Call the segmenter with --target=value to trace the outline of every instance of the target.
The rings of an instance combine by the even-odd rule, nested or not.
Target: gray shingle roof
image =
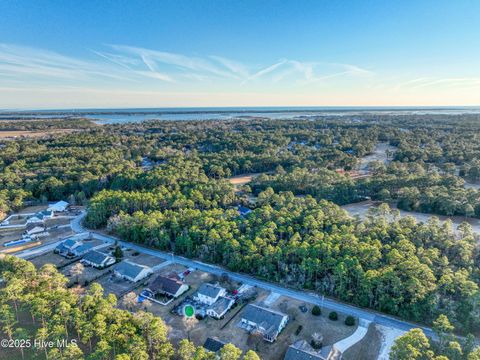
[[[212,298],[216,298],[223,288],[211,284],[205,283],[201,285],[202,286],[198,289],[198,293]]]
[[[208,309],[210,309],[214,310],[217,314],[221,314],[230,307],[233,301],[234,300],[224,297],[219,297],[217,301],[208,307]]]
[[[93,244],[89,243],[91,244],[83,244],[73,249],[73,252],[77,254],[83,254],[87,252],[92,248],[94,247]]]
[[[242,318],[254,323],[259,327],[265,329],[265,333],[270,334],[274,334],[278,331],[283,320],[287,315],[276,311],[258,306],[253,304],[246,305],[246,307],[242,315]]]
[[[214,338],[212,338],[208,337],[203,346],[206,350],[210,351],[215,353],[219,351],[225,346],[225,342],[219,340]]]
[[[317,353],[309,352],[297,348],[292,345],[290,345],[285,355],[284,360],[325,360],[325,358],[321,356],[321,355]]]
[[[56,250],[62,253],[65,252],[67,252],[75,247],[80,245],[82,243],[72,239],[68,239],[57,245]]]
[[[177,293],[179,289],[183,286],[183,282],[179,281],[179,280],[166,277],[159,275],[152,282],[149,286],[149,289],[155,292],[165,293],[173,296]]]
[[[115,269],[115,271],[124,276],[126,276],[132,278],[136,278],[144,269],[148,269],[148,267],[137,264],[132,263],[128,261],[121,261]]]
[[[95,264],[101,266],[105,260],[111,256],[95,250],[90,250],[83,258],[83,259]]]

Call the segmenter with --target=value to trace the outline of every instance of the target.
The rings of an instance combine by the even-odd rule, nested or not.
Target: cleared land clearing
[[[80,131],[76,129],[53,129],[51,130],[34,131],[30,130],[0,130],[0,139],[16,138],[20,137],[33,138],[42,137],[55,134],[63,134],[70,133],[76,131]]]
[[[255,178],[263,174],[261,173],[252,173],[250,174],[243,174],[235,176],[232,177],[228,179],[230,183],[236,187],[240,187],[250,182]]]

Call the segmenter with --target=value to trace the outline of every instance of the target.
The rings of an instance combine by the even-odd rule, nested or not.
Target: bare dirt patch
[[[54,253],[53,254],[53,251],[35,257],[28,260],[31,262],[38,268],[39,268],[46,264],[52,264],[56,266],[56,267],[60,267],[71,262],[73,260],[69,259],[66,259],[66,258]]]
[[[249,174],[243,174],[235,176],[232,177],[228,179],[231,184],[237,189],[244,185],[249,183],[255,178],[261,175],[263,173],[253,173]]]
[[[64,134],[71,133],[75,131],[80,131],[75,129],[54,129],[50,130],[35,131],[25,130],[0,130],[0,139],[17,138],[21,137],[28,138],[35,138],[47,136],[57,134]]]

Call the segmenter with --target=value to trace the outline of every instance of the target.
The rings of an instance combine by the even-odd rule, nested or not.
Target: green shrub
[[[355,318],[352,316],[347,316],[345,320],[345,325],[350,326],[354,326],[355,324]]]
[[[338,316],[337,312],[333,311],[331,313],[330,311],[329,318],[330,320],[334,321],[338,320]]]
[[[312,311],[311,310],[312,315],[316,316],[320,316],[321,314],[321,309],[318,305],[314,305],[316,306],[313,306]]]
[[[303,326],[301,325],[299,325],[295,332],[295,335],[298,336],[302,330],[303,328]]]

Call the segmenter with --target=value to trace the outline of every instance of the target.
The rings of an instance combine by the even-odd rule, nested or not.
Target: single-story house
[[[218,319],[222,318],[233,305],[234,304],[234,300],[233,299],[221,296],[222,297],[219,297],[217,301],[208,307],[206,311],[207,315],[208,315],[217,319]]]
[[[152,273],[151,268],[146,266],[140,265],[127,260],[120,262],[114,270],[114,274],[119,277],[133,282],[137,282],[143,279]]]
[[[171,297],[176,298],[188,290],[189,286],[181,281],[181,280],[170,277],[167,277],[159,275],[151,282],[147,289],[155,295],[166,295]]]
[[[51,205],[46,209],[53,212],[62,212],[66,211],[69,205],[69,203],[63,200]]]
[[[335,346],[331,346],[323,347],[320,351],[316,351],[306,340],[300,340],[289,346],[285,355],[284,360],[339,360],[341,357],[341,353]]]
[[[203,283],[200,287],[194,297],[195,300],[208,305],[211,305],[217,301],[219,297],[226,295],[226,289],[217,285],[207,283]]]
[[[54,249],[54,253],[60,254],[62,255],[66,255],[71,252],[71,251],[77,247],[81,246],[84,243],[80,241],[72,239],[67,239],[61,243]]]
[[[83,244],[77,247],[76,247],[69,252],[69,255],[76,257],[85,255],[87,253],[94,247],[94,245],[90,243],[86,243],[88,244]]]
[[[212,338],[208,337],[205,342],[203,346],[206,350],[214,353],[218,353],[226,344],[226,343],[216,338]]]
[[[100,269],[105,268],[115,263],[115,258],[107,254],[94,250],[90,250],[90,251],[86,253],[84,257],[82,258],[81,262],[92,267]]]
[[[53,218],[54,215],[53,211],[48,210],[45,210],[38,212],[31,216],[27,219],[27,224],[40,223],[42,223],[47,219]]]
[[[253,304],[248,304],[242,314],[240,325],[250,331],[262,334],[265,341],[274,342],[278,335],[288,322],[288,316],[289,315]]]

